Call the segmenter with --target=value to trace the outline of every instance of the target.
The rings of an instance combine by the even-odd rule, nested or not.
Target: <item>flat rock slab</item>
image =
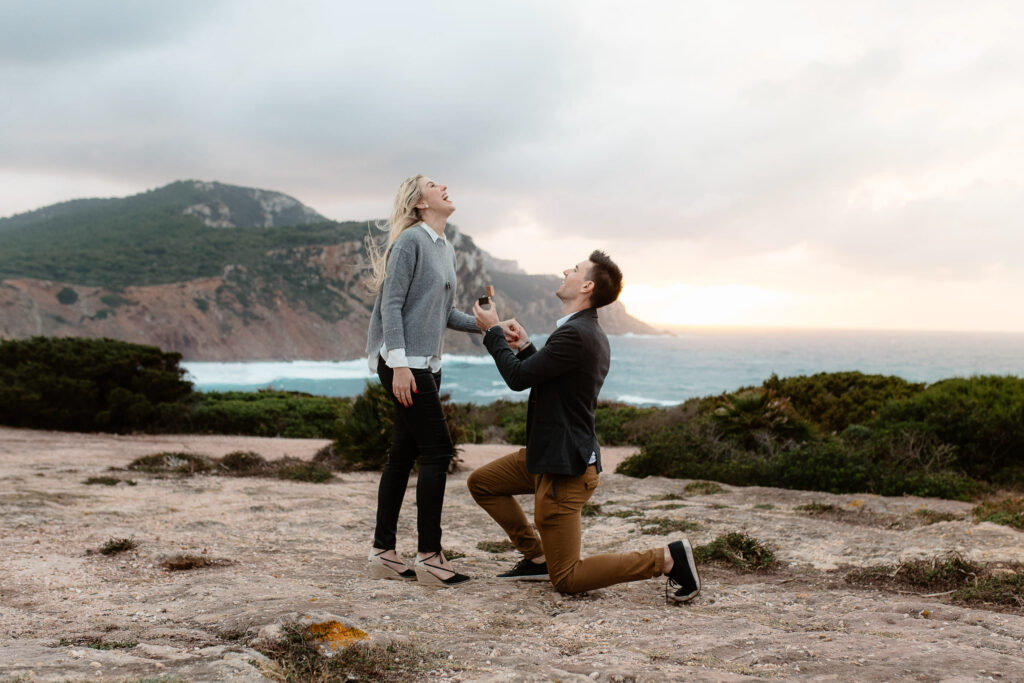
[[[492,554],[476,548],[478,541],[503,539],[501,531],[473,502],[465,486],[468,469],[449,477],[444,516],[445,548],[467,555],[453,563],[475,579],[463,587],[437,590],[410,583],[368,579],[365,560],[372,532],[378,474],[345,474],[326,484],[204,476],[177,478],[118,471],[134,458],[162,451],[186,451],[218,457],[237,450],[309,459],[326,441],[236,437],[86,435],[0,428],[0,680],[116,680],[165,677],[186,680],[265,680],[274,670],[254,647],[261,628],[327,614],[368,634],[367,643],[415,647],[425,655],[425,678],[458,681],[730,681],[777,678],[804,680],[1024,680],[1024,615],[951,605],[939,598],[855,588],[841,580],[846,569],[957,552],[978,562],[1024,563],[1024,535],[1014,529],[969,521],[970,504],[932,499],[847,495],[725,486],[722,494],[688,495],[685,481],[629,478],[606,471],[593,500],[605,513],[635,510],[637,515],[584,518],[584,553],[617,552],[661,545],[673,537],[642,535],[642,520],[660,516],[699,523],[690,540],[699,545],[729,531],[742,531],[775,546],[783,567],[770,574],[704,568],[704,593],[688,606],[666,605],[661,579],[624,584],[577,596],[563,596],[544,583],[513,584],[489,579],[516,561],[515,553]],[[399,550],[408,558],[415,553],[414,479],[399,524]],[[161,559],[184,552],[231,563],[187,571],[161,569]],[[466,465],[477,466],[513,447],[467,447]],[[94,552],[110,538],[130,538],[137,549],[108,557]],[[913,514],[921,508],[956,515],[954,520],[924,526]],[[811,516],[794,508],[813,502],[837,506],[844,514]],[[111,487],[83,484],[94,475],[135,480]]]

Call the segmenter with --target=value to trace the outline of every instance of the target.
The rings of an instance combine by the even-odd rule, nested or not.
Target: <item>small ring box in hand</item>
[[[486,295],[478,298],[478,303],[482,308],[486,308],[490,303],[490,299],[494,294],[494,287],[490,285],[486,285]]]

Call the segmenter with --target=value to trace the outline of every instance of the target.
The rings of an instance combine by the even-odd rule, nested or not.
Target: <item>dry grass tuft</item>
[[[357,641],[327,656],[321,650],[322,638],[311,630],[318,625],[306,628],[296,623],[283,626],[282,636],[277,642],[260,647],[261,652],[276,664],[275,670],[263,672],[283,681],[297,681],[323,683],[330,681],[379,681],[387,683],[428,680],[441,672],[439,663],[445,661],[445,674],[453,671],[452,665],[439,653],[424,652],[411,645],[399,645],[380,646]]]
[[[899,564],[855,569],[849,572],[845,578],[846,582],[855,585],[905,593],[914,592],[926,597],[946,597],[953,602],[968,605],[1009,609],[1024,613],[1024,567],[1017,565],[1010,568],[1002,568],[982,565],[967,560],[957,553],[950,553],[939,557],[903,562]]]
[[[949,521],[954,521],[963,518],[953,513],[941,512],[925,508],[921,508],[913,511],[913,516],[923,525],[927,525]]]
[[[491,553],[503,553],[515,550],[515,547],[510,540],[506,539],[498,541],[482,541],[477,543],[477,549]]]
[[[794,507],[794,510],[806,513],[809,515],[814,516],[830,513],[841,513],[842,509],[835,505],[816,502],[812,502]]]
[[[767,571],[776,568],[778,562],[773,551],[766,545],[756,539],[741,532],[732,532],[718,537],[711,542],[694,548],[694,555],[697,562],[716,564],[722,566],[755,571]]]
[[[686,532],[695,530],[700,528],[700,524],[694,522],[672,518],[658,517],[653,517],[642,520],[640,530],[643,535],[665,535],[676,532]]]
[[[112,538],[105,542],[99,549],[99,553],[108,556],[135,549],[139,545],[135,542],[133,537],[116,539]]]
[[[719,483],[708,481],[694,481],[686,485],[684,489],[687,494],[694,495],[708,495],[722,493],[726,491]]]
[[[215,462],[208,456],[184,452],[163,452],[137,458],[129,464],[127,469],[149,473],[190,475],[212,471]]]
[[[225,566],[232,563],[228,560],[211,558],[205,555],[183,554],[179,554],[174,556],[167,558],[160,563],[160,566],[167,571],[185,571],[210,567]]]
[[[999,500],[990,501],[977,506],[972,510],[972,514],[979,522],[984,521],[1010,526],[1014,528],[1024,530],[1024,498],[1017,498],[1010,497]]]

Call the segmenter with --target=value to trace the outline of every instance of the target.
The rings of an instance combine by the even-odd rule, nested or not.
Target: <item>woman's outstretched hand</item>
[[[491,328],[500,324],[495,305],[492,299],[490,304],[490,308],[486,310],[481,307],[479,301],[474,303],[473,311],[477,326],[480,330],[485,332]]]
[[[415,380],[410,368],[406,367],[396,367],[393,374],[392,391],[399,402],[405,407],[410,407],[412,404],[412,395],[417,392]]]
[[[518,321],[513,318],[501,323],[506,335],[506,339],[511,347],[517,351],[529,344],[529,337],[526,331]]]

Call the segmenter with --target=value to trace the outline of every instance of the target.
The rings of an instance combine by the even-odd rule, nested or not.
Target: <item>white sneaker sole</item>
[[[688,595],[680,596],[673,594],[670,598],[677,603],[685,603],[691,601],[699,595],[701,591],[701,580],[696,565],[691,544],[689,543],[688,539],[683,539],[682,542],[684,548],[684,552],[691,572],[696,582],[696,587],[694,591]]]

